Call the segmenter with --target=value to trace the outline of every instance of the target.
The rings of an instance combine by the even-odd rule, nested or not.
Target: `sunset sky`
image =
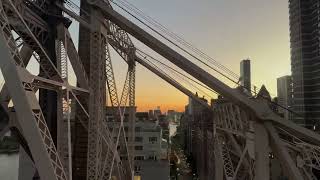
[[[273,96],[276,96],[276,78],[285,75],[291,74],[290,69],[290,63],[288,1],[270,0],[266,1],[262,0],[203,0],[199,1],[189,0],[130,0],[131,3],[172,31],[183,37],[183,38],[238,74],[239,74],[239,64],[242,59],[247,58],[251,58],[252,74],[252,83],[258,86],[265,84]],[[139,65],[138,64],[136,95],[136,102],[139,110],[147,110],[160,106],[162,110],[173,109],[182,111],[188,100],[187,97]],[[115,63],[115,72],[122,68],[124,64]]]
[[[276,96],[276,78],[285,75],[291,74],[290,69],[289,26],[288,4],[287,0],[206,0],[195,1],[191,0],[128,0],[128,1],[172,31],[179,35],[192,44],[239,75],[239,64],[242,59],[251,58],[252,83],[259,87],[264,83],[270,91],[272,96]],[[185,106],[188,102],[188,97],[181,93],[173,87],[137,63],[136,88],[136,104],[139,111],[146,111],[150,109],[154,109],[159,105],[164,112],[170,109],[183,111]],[[125,78],[127,67],[123,60],[113,52],[112,58],[119,94]],[[75,21],[70,28],[71,33],[77,47],[78,36],[77,23]],[[136,46],[149,52],[153,55],[159,57],[154,53],[138,43],[134,40]],[[39,67],[32,62],[29,68],[34,69]],[[133,20],[129,15],[119,11],[128,18]],[[70,78],[71,82],[75,78]]]

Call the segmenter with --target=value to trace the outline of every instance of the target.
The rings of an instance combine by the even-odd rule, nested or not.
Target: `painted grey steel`
[[[184,87],[179,83],[173,79],[169,77],[165,74],[151,65],[149,64],[145,61],[139,57],[136,57],[135,60],[140,64],[158,76],[170,84],[174,87],[179,90],[183,93],[189,97],[190,97],[201,104],[205,107],[209,109],[211,109],[209,105],[201,100],[193,93]]]
[[[252,111],[252,113],[256,115],[259,120],[267,121],[271,121],[294,131],[302,136],[304,136],[315,143],[320,144],[320,136],[312,131],[308,130],[293,123],[285,120],[274,113],[264,104],[256,102],[251,100],[245,95],[236,90],[231,88],[199,67],[163,43],[154,37],[138,26],[128,20],[123,16],[115,11],[107,7],[107,5],[102,1],[97,1],[95,5],[102,10],[108,19],[116,24],[130,34],[170,61],[197,79],[205,84],[209,87],[217,91],[218,93],[231,100],[235,103],[241,105],[242,108],[246,108]]]
[[[209,87],[222,95],[225,99],[212,108],[213,124],[213,130],[211,139],[215,145],[213,150],[216,167],[216,180],[222,180],[223,176],[227,179],[269,179],[269,150],[280,159],[285,174],[291,179],[315,179],[311,169],[320,169],[320,153],[319,149],[320,139],[318,134],[278,117],[269,107],[268,103],[259,99],[251,98],[236,89],[231,88],[196,65],[112,9],[109,3],[101,0],[91,1],[84,8],[91,11],[91,16],[86,19],[69,11],[60,3],[55,4],[81,23],[81,35],[88,37],[89,41],[80,45],[78,54],[75,48],[70,35],[64,25],[60,24],[58,28],[59,44],[58,53],[67,54],[78,78],[79,87],[73,87],[64,81],[41,44],[48,42],[48,23],[38,16],[37,12],[24,5],[20,0],[7,0],[2,7],[9,8],[14,2],[13,11],[18,13],[9,14],[8,20],[2,22],[2,27],[8,28],[9,23],[21,36],[22,42],[11,42],[10,38],[6,38],[10,32],[5,30],[0,40],[0,49],[3,59],[0,63],[1,69],[6,81],[2,103],[6,108],[11,96],[15,107],[18,125],[28,144],[40,176],[49,179],[69,179],[61,162],[47,127],[34,92],[40,88],[59,91],[63,88],[68,88],[76,101],[81,103],[79,109],[83,112],[76,115],[88,131],[87,157],[85,175],[87,179],[99,179],[109,173],[110,178],[112,173],[106,163],[111,158],[115,159],[117,166],[120,162],[118,153],[110,137],[110,133],[103,122],[106,90],[105,85],[105,49],[108,42],[129,65],[128,75],[122,97],[124,104],[129,99],[129,106],[135,106],[135,60],[193,99],[197,99],[191,92],[169,77],[135,55],[135,49],[128,34],[130,34]],[[33,50],[20,51],[20,55],[29,60],[32,53],[45,71],[47,78],[31,75],[22,67],[17,48],[25,43]],[[51,4],[44,1],[31,2],[44,14]],[[198,139],[206,138],[204,130],[198,127],[194,127],[197,133]],[[66,66],[64,57],[58,57],[62,66]],[[66,91],[62,91],[58,97],[69,99],[64,96]],[[60,67],[59,71],[64,75],[65,67]],[[128,170],[126,166],[118,175]],[[6,13],[0,7],[2,17]],[[69,157],[71,147],[69,142],[68,153]],[[49,146],[52,151],[45,151]],[[201,101],[203,106],[209,106]],[[69,160],[69,167],[73,165]],[[80,102],[78,98],[83,98]]]
[[[287,150],[284,146],[283,142],[280,141],[280,138],[278,134],[271,123],[266,123],[265,126],[268,130],[270,137],[271,142],[271,146],[274,146],[275,150],[274,153],[278,154],[279,159],[284,162],[286,163],[281,163],[284,165],[286,176],[293,180],[300,180],[304,179],[299,170],[296,166],[296,164],[290,156]]]
[[[23,82],[28,79],[22,79],[21,74],[22,69],[17,67],[14,63],[14,61],[11,57],[8,49],[5,44],[5,40],[2,34],[0,40],[0,50],[2,55],[2,59],[0,62],[0,66],[5,80],[14,104],[16,110],[19,123],[23,129],[24,135],[29,144],[30,149],[35,161],[37,169],[38,169],[41,177],[47,177],[48,180],[50,179],[54,180],[61,179],[66,179],[61,163],[57,155],[56,150],[53,143],[50,135],[48,135],[48,130],[45,123],[42,119],[43,118],[41,112],[37,112],[40,108],[37,103],[36,97],[34,93],[26,90],[23,86]],[[50,155],[54,155],[56,159],[51,159]],[[39,125],[44,126],[43,129],[39,129]],[[48,152],[47,148],[51,148]],[[50,142],[45,143],[45,140]]]

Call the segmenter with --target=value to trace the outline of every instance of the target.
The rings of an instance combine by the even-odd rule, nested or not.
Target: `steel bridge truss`
[[[71,2],[40,0],[1,0],[0,5],[0,49],[1,55],[0,68],[6,83],[1,90],[1,105],[9,116],[11,122],[0,132],[0,136],[10,129],[15,129],[21,135],[20,142],[33,162],[41,179],[55,180],[70,179],[110,179],[114,177],[121,179],[132,179],[133,151],[128,145],[123,125],[123,115],[127,101],[130,108],[135,106],[135,62],[137,62],[210,110],[213,118],[213,133],[209,135],[213,154],[209,159],[215,162],[212,170],[217,180],[248,179],[270,180],[270,156],[279,159],[284,174],[292,180],[315,180],[313,170],[320,170],[320,138],[318,134],[285,120],[274,114],[267,103],[259,98],[253,99],[226,85],[118,13],[114,11],[108,1],[100,0],[82,0],[80,14],[75,13],[64,5]],[[149,47],[183,70],[223,96],[228,102],[216,104],[213,108],[204,103],[190,91],[159,69],[146,61],[144,56],[136,52],[129,34]],[[118,97],[109,48],[109,44],[128,64],[128,72],[121,98]],[[40,103],[35,93],[42,89],[57,93],[57,98],[50,101],[56,103],[57,129],[48,125],[51,113],[46,109],[50,102]],[[118,107],[118,132],[110,132],[105,119],[106,91],[111,101],[111,106]],[[79,51],[77,51],[68,29],[71,21],[62,15],[65,13],[80,23]],[[40,75],[33,75],[26,68],[32,56],[40,64]],[[77,79],[77,87],[71,86],[68,81],[68,62],[70,62]],[[122,162],[117,150],[118,144],[125,147],[128,155]],[[131,122],[132,138],[128,141],[133,141],[134,123],[133,118]],[[117,142],[113,140],[113,134],[117,134]],[[53,17],[55,24],[47,21]],[[9,106],[11,99],[14,106]],[[54,48],[50,46],[53,40]]]

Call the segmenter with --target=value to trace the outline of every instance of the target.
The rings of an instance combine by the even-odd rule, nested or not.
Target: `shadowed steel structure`
[[[247,179],[270,180],[269,155],[273,154],[280,160],[282,169],[286,176],[293,180],[315,179],[314,170],[320,170],[320,136],[314,132],[283,119],[273,112],[265,99],[249,97],[236,89],[231,88],[209,73],[114,10],[108,0],[81,0],[80,13],[76,13],[69,7],[75,4],[71,1],[50,0],[0,0],[0,22],[1,28],[0,47],[1,56],[0,67],[6,83],[1,91],[1,104],[10,121],[0,134],[2,136],[7,129],[14,129],[21,135],[20,142],[26,153],[34,164],[36,169],[35,176],[48,180],[78,179],[76,180],[132,179],[134,174],[133,167],[133,150],[128,144],[123,125],[124,105],[135,106],[135,63],[137,62],[148,69],[209,110],[211,114],[213,134],[209,138],[212,144],[210,151],[215,153],[207,160],[213,160],[215,165],[212,170],[216,180]],[[132,36],[208,87],[221,95],[227,101],[218,105],[210,107],[178,82],[149,62],[147,57],[137,51],[130,37]],[[118,97],[110,53],[109,46],[113,48],[128,65],[128,71],[121,97]],[[110,132],[105,121],[105,108],[107,91],[112,105],[119,108],[115,118],[119,125],[118,132]],[[69,18],[73,18],[80,23],[79,32],[79,46],[77,51],[68,29],[71,22]],[[33,75],[26,68],[31,56],[40,64],[40,75]],[[67,61],[71,64],[77,79],[77,87],[71,86],[68,81]],[[134,117],[130,121],[131,134],[128,141],[134,141]],[[118,146],[126,149],[126,157],[120,157]],[[113,133],[118,133],[117,142],[111,138]],[[14,106],[8,107],[11,99]],[[40,95],[38,100],[36,95],[38,91]]]

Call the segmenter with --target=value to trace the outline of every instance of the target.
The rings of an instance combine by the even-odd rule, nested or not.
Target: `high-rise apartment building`
[[[291,65],[293,85],[293,109],[298,115],[294,115],[294,121],[299,124],[301,124],[308,128],[312,129],[316,127],[316,123],[320,121],[320,33],[320,11],[319,0],[289,0],[290,39],[291,45]]]
[[[251,94],[251,73],[250,60],[248,59],[244,60],[243,59],[240,63],[240,79],[241,77],[240,82],[241,86],[245,89],[244,90],[250,94]]]
[[[292,80],[291,76],[282,76],[284,77],[277,78],[277,88],[278,104],[285,108],[287,108],[285,109],[282,108],[278,108],[278,112],[283,115],[284,118],[288,120],[292,120],[292,113],[286,109],[292,110],[291,109],[292,107]]]

